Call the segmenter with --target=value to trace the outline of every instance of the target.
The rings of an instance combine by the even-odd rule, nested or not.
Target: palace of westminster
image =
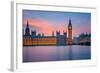
[[[72,45],[72,26],[71,19],[69,19],[68,28],[66,32],[63,32],[62,36],[60,32],[61,31],[56,31],[56,35],[55,36],[53,31],[51,36],[44,36],[44,34],[40,35],[42,34],[38,34],[38,36],[36,30],[32,31],[30,30],[28,21],[27,24],[25,28],[25,33],[23,35],[23,46],[43,46],[56,45],[54,46],[58,45],[56,46],[63,45]],[[29,32],[31,31],[31,33]]]

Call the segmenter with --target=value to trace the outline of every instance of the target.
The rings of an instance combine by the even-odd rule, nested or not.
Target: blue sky
[[[48,11],[43,11],[29,10],[23,10],[23,21],[26,21],[31,19],[32,20],[37,20],[35,19],[40,20],[42,20],[47,22],[51,24],[48,25],[55,26],[51,28],[54,28],[55,30],[54,31],[58,29],[56,27],[55,29],[56,25],[58,28],[62,26],[67,28],[69,20],[69,17],[71,19],[73,28],[73,36],[76,36],[82,33],[88,32],[89,34],[91,31],[91,13],[84,13],[80,12],[82,13],[78,12],[62,12]],[[31,25],[34,25],[36,23],[34,22],[30,22]],[[41,28],[46,25],[47,24],[44,25],[42,24]],[[23,24],[25,24],[24,22]],[[41,23],[39,24],[41,25]],[[39,25],[38,23],[37,25]],[[44,29],[46,29],[45,27]]]

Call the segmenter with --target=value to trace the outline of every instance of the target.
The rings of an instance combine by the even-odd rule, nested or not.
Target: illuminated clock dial
[[[70,29],[72,29],[71,25],[69,28]]]

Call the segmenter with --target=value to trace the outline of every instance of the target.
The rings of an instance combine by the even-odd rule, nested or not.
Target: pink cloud
[[[63,32],[63,31],[67,31],[67,27],[66,27],[62,24],[61,24],[58,26],[53,23],[50,22],[42,19],[28,19],[28,22],[31,27],[32,25],[32,28],[38,28],[38,33],[43,33],[47,35],[51,35],[53,31],[56,32],[56,30]],[[26,25],[27,24],[27,20],[24,20],[23,24]]]
[[[54,29],[52,27],[54,26],[51,26],[51,23],[42,19],[41,20],[39,19],[28,19],[29,25],[33,27],[33,28],[37,28],[38,29],[38,33],[43,33],[49,35],[51,34]],[[27,20],[24,20],[24,24],[27,24]]]

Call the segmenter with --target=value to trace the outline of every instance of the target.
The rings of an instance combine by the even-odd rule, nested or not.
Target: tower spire
[[[27,27],[29,27],[28,23],[29,24],[28,20],[27,19]]]
[[[30,35],[30,32],[28,20],[27,19],[27,23],[25,31],[25,35],[28,35],[26,36]]]
[[[69,26],[72,26],[71,19],[70,17],[69,20]]]
[[[52,36],[54,36],[54,31],[52,31]]]

